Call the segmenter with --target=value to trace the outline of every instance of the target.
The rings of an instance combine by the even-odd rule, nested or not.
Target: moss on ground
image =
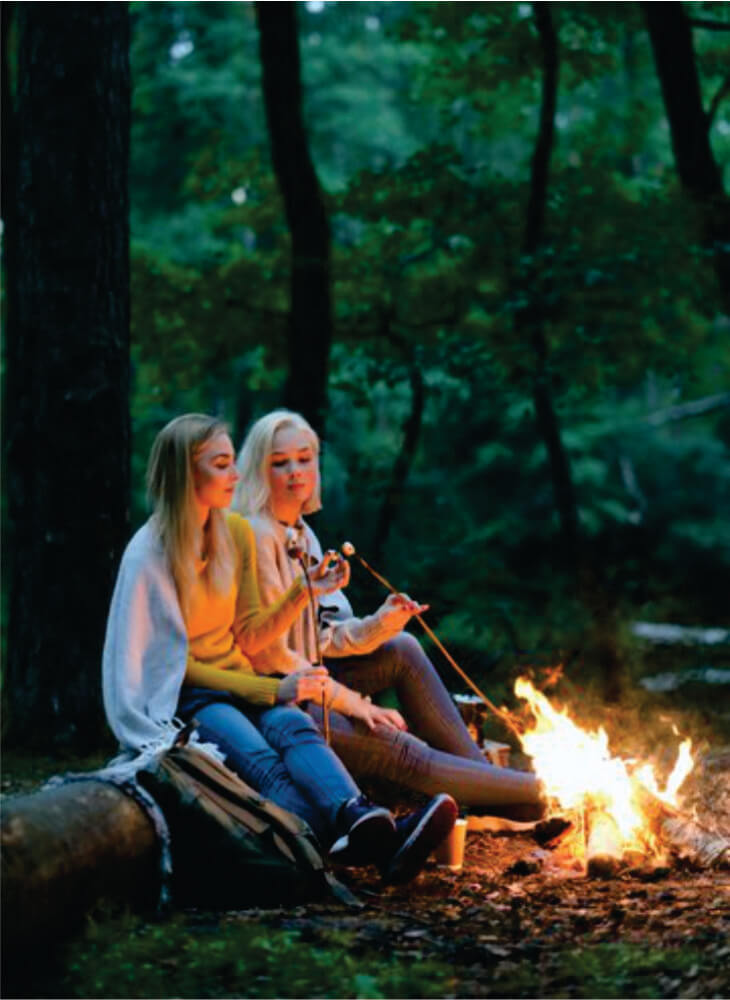
[[[440,997],[452,992],[455,983],[451,967],[430,959],[414,964],[375,952],[369,953],[353,948],[350,935],[335,932],[328,947],[315,946],[303,939],[298,931],[214,918],[203,924],[199,917],[177,916],[154,924],[127,917],[90,925],[83,937],[68,948],[64,974],[57,984],[63,997],[167,998],[268,997]]]

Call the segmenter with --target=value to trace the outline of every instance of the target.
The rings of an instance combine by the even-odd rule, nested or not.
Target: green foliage
[[[300,933],[271,927],[201,916],[175,917],[155,924],[128,917],[89,926],[85,935],[68,950],[62,996],[72,997],[100,996],[161,998],[168,997],[347,997],[368,998],[401,997],[439,997],[450,991],[452,975],[449,967],[431,959],[412,966],[391,957],[357,951],[346,933],[334,932],[327,947],[315,946],[301,938]]]
[[[526,963],[509,963],[500,975],[501,995],[516,997],[544,996],[549,997],[606,998],[634,997],[639,998],[661,998],[675,991],[686,978],[692,979],[703,966],[703,955],[695,949],[651,949],[639,944],[618,943],[614,944],[594,944],[556,953],[548,963],[549,968],[538,969]]]
[[[191,913],[153,923],[130,917],[110,918],[101,923],[90,922],[85,934],[64,952],[62,977],[50,986],[66,997],[114,996],[124,997],[345,997],[374,998],[459,996],[461,970],[431,957],[414,962],[355,947],[348,932],[330,931],[326,945],[305,940],[299,932],[205,913]],[[500,996],[661,997],[683,990],[702,972],[717,973],[715,956],[694,947],[653,948],[629,942],[595,943],[588,940],[570,951],[558,950],[546,955],[539,967],[529,961],[501,963],[480,985],[493,992],[498,982]]]
[[[687,948],[665,949],[650,949],[637,944],[621,943],[617,944],[601,944],[560,955],[558,961],[558,982],[574,996],[587,998],[653,997],[666,997],[670,983],[676,988],[686,974],[701,966],[703,956],[696,950]]]
[[[559,42],[560,68],[556,143],[551,162],[544,240],[532,258],[523,251],[530,162],[537,132],[542,71],[539,41],[529,3],[298,4],[305,111],[313,155],[330,209],[335,336],[330,365],[330,408],[324,454],[325,511],[316,527],[327,543],[350,537],[368,553],[412,409],[414,370],[422,376],[425,402],[416,447],[383,559],[387,573],[431,602],[434,617],[478,655],[566,647],[590,627],[570,579],[563,575],[550,466],[531,399],[538,359],[518,320],[528,304],[538,311],[548,348],[546,369],[577,496],[584,551],[598,577],[627,615],[675,593],[674,607],[690,619],[723,615],[720,581],[730,567],[721,512],[728,503],[728,411],[660,426],[646,422],[652,412],[727,389],[730,363],[715,274],[699,244],[694,213],[679,189],[651,51],[638,4],[551,4]],[[237,445],[250,421],[278,403],[286,374],[285,337],[289,294],[288,235],[268,152],[252,4],[134,3],[134,127],[132,168],[135,521],[143,517],[142,474],[152,435],[167,418],[188,409],[214,410],[230,420]],[[719,163],[729,162],[728,102],[718,98],[726,69],[726,33],[694,31],[706,108],[713,107],[712,140]],[[384,596],[355,576],[352,595],[363,611]],[[695,16],[721,16],[715,4],[694,4]]]

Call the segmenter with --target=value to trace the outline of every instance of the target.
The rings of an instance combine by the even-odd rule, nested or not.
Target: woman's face
[[[204,508],[224,508],[230,505],[233,495],[235,485],[239,478],[235,463],[235,457],[232,443],[229,436],[224,432],[220,432],[207,440],[198,453],[194,461],[194,483],[197,502]]]
[[[292,521],[298,517],[303,507],[313,494],[317,481],[317,457],[313,448],[310,434],[305,430],[293,427],[287,427],[278,429],[273,438],[272,449],[268,462],[268,477],[271,507],[275,516],[282,520]]]

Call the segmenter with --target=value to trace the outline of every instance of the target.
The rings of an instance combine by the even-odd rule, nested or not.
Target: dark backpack
[[[354,895],[334,877],[324,861],[318,842],[306,822],[258,794],[231,770],[192,744],[176,745],[162,757],[153,772],[143,772],[137,777],[145,789],[150,792],[162,809],[169,828],[172,866],[171,895],[176,904],[228,909],[238,909],[256,906],[291,905],[332,895],[351,905],[361,905]]]

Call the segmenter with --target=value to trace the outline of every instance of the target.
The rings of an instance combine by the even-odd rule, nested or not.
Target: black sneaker
[[[400,846],[387,864],[381,867],[381,874],[386,884],[404,884],[417,876],[423,867],[429,855],[446,837],[453,827],[458,815],[458,807],[453,798],[447,794],[439,794],[424,808],[411,813],[397,821],[397,833]]]
[[[333,844],[329,851],[330,859],[341,864],[352,865],[383,864],[393,853],[398,842],[395,821],[390,811],[369,801],[363,794],[350,800],[342,807],[338,816],[338,825],[343,833]]]

